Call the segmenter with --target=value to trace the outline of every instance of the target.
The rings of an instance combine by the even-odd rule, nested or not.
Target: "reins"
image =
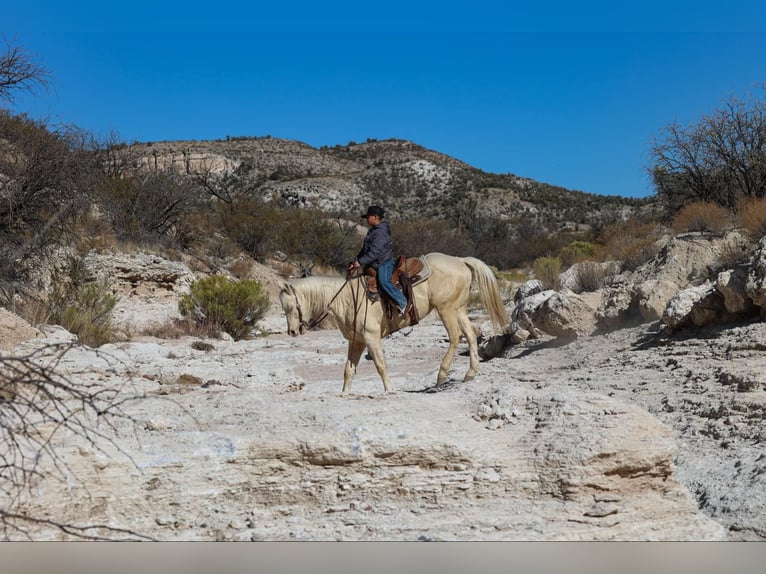
[[[293,294],[295,298],[296,306],[298,313],[299,324],[303,326],[308,330],[310,330],[323,321],[329,313],[329,307],[334,301],[343,289],[349,282],[353,278],[359,277],[359,275],[347,277],[344,282],[327,304],[321,314],[315,319],[310,322],[305,321],[303,317],[303,312],[297,294],[293,288]]]

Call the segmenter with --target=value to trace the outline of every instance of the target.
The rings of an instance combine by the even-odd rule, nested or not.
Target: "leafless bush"
[[[475,249],[471,240],[458,232],[454,226],[444,221],[430,220],[417,220],[406,222],[396,222],[391,224],[395,255],[416,256],[431,252],[440,252],[458,256],[475,255]]]
[[[263,261],[279,252],[289,260],[306,264],[321,264],[337,269],[344,268],[361,247],[361,238],[356,234],[354,225],[339,218],[333,218],[314,210],[274,205],[255,197],[240,197],[229,203],[220,203],[219,222],[227,236],[254,259]]]
[[[0,185],[0,278],[16,279],[24,276],[32,256],[45,252],[46,248],[72,234],[71,222],[88,207],[89,201],[85,192],[96,169],[91,151],[92,142],[83,132],[70,128],[51,129],[46,124],[0,110]]]
[[[122,387],[94,382],[73,381],[59,373],[60,363],[72,345],[49,345],[23,356],[0,356],[0,530],[5,539],[33,539],[32,528],[39,525],[55,528],[74,537],[95,540],[118,539],[140,539],[145,537],[137,533],[100,524],[75,524],[32,516],[18,509],[20,501],[39,479],[46,478],[51,471],[62,479],[72,472],[65,459],[56,451],[54,439],[57,435],[66,433],[79,439],[96,451],[107,452],[106,447],[119,448],[112,437],[120,424],[135,422],[125,409],[127,403],[138,398]]]
[[[152,172],[129,176],[104,179],[97,188],[94,196],[102,212],[113,228],[124,240],[142,241],[163,238],[175,239],[181,243],[190,244],[195,240],[194,228],[190,229],[187,222],[200,208],[201,204],[199,191],[191,181],[175,175],[158,172]],[[199,231],[197,238],[205,237],[205,231]]]

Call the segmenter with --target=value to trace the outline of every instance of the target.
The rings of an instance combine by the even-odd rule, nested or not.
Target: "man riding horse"
[[[392,300],[397,304],[399,317],[404,317],[407,305],[407,298],[393,285],[392,276],[394,268],[393,249],[390,226],[387,221],[383,221],[385,213],[382,207],[375,205],[370,205],[365,213],[360,216],[366,218],[369,229],[365,237],[363,246],[355,260],[349,264],[347,270],[350,277],[357,269],[370,267],[377,271],[377,283],[380,289]]]

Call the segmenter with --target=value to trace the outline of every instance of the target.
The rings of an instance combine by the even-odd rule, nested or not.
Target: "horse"
[[[348,278],[312,276],[284,284],[278,296],[287,320],[287,331],[290,336],[302,335],[329,316],[348,341],[348,349],[342,393],[348,393],[362,353],[366,347],[388,394],[396,390],[387,375],[384,353],[381,341],[383,337],[408,325],[410,320],[409,316],[391,318],[386,312],[381,301],[371,301],[367,295],[363,277]],[[464,381],[472,380],[479,371],[477,336],[467,316],[466,308],[472,287],[478,289],[480,300],[495,327],[502,330],[507,324],[505,307],[499,292],[495,275],[483,261],[473,257],[457,257],[435,252],[423,256],[431,274],[413,287],[413,303],[419,317],[423,318],[435,308],[449,335],[449,346],[438,371],[437,386],[445,383],[462,333],[469,345],[469,368],[464,377]]]

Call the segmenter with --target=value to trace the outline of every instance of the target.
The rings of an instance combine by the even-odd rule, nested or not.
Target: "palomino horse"
[[[407,325],[408,317],[389,320],[380,301],[372,302],[367,297],[362,278],[345,279],[338,277],[308,277],[285,285],[280,292],[280,301],[286,316],[288,333],[292,336],[303,334],[325,316],[330,315],[349,343],[344,375],[343,393],[348,392],[362,353],[367,347],[382,381],[386,392],[395,392],[387,374],[381,339]],[[461,258],[438,253],[430,253],[424,257],[431,273],[425,281],[413,286],[414,302],[419,317],[424,317],[435,308],[448,333],[449,347],[438,372],[437,384],[444,384],[462,333],[469,345],[470,366],[463,380],[471,380],[476,376],[479,366],[476,334],[467,316],[466,309],[472,285],[477,288],[482,303],[496,328],[502,329],[507,324],[505,309],[493,271],[479,259],[469,257]]]

